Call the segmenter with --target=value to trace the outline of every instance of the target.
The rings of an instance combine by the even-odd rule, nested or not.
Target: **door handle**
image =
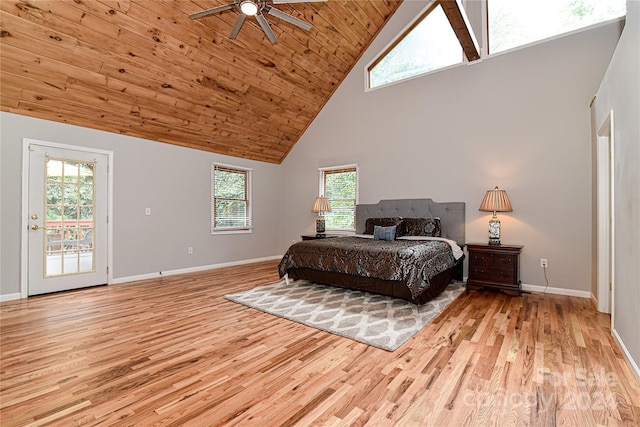
[[[40,228],[39,226],[34,224],[34,225],[31,226],[31,230],[35,230],[34,231],[39,229]]]

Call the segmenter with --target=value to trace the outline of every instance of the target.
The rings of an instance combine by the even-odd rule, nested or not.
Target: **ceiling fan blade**
[[[272,7],[266,6],[265,9],[267,13],[288,22],[301,28],[308,31],[312,28],[312,25],[281,11],[278,9]]]
[[[259,13],[255,15],[256,19],[265,33],[272,44],[276,43],[277,39],[266,19],[262,13]]]
[[[188,16],[192,19],[195,19],[210,15],[216,13],[231,9],[232,8],[236,6],[235,2],[228,4],[209,9],[190,15]]]
[[[237,36],[239,32],[246,17],[247,16],[241,13],[242,14],[239,14],[229,37],[234,40]]]
[[[271,0],[271,3],[274,4],[279,4],[294,3],[321,2],[325,2],[328,0]]]

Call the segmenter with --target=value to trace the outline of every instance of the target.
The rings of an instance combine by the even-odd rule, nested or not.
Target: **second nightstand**
[[[467,289],[484,287],[507,291],[517,292],[519,296],[521,293],[521,282],[519,278],[519,256],[523,247],[522,245],[495,245],[471,243],[467,245],[469,257],[469,269],[467,283]]]
[[[301,236],[302,240],[312,240],[329,238],[338,237],[338,235],[326,234],[313,234],[311,235],[303,235]]]

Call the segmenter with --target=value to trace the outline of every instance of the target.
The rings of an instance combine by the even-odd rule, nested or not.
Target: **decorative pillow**
[[[395,241],[397,227],[396,225],[384,227],[375,225],[373,235],[375,240]]]
[[[441,237],[441,229],[440,218],[403,218],[401,233],[402,236],[420,236]]]
[[[392,226],[396,225],[397,227],[402,222],[402,218],[398,217],[391,217],[389,218],[381,217],[379,218],[368,218],[365,223],[365,230],[363,234],[374,234],[374,227],[377,226],[385,227]],[[400,230],[399,227],[396,231],[397,234],[396,237],[399,237]]]

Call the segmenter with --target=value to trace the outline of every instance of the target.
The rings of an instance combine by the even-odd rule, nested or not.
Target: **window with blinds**
[[[324,214],[325,221],[327,230],[340,231],[355,231],[355,207],[358,202],[358,165],[344,165],[346,166],[328,167],[319,169],[319,195],[324,196],[329,200],[332,210]]]
[[[251,232],[252,226],[251,180],[252,170],[238,167],[219,164],[212,164],[212,233],[229,232]]]

